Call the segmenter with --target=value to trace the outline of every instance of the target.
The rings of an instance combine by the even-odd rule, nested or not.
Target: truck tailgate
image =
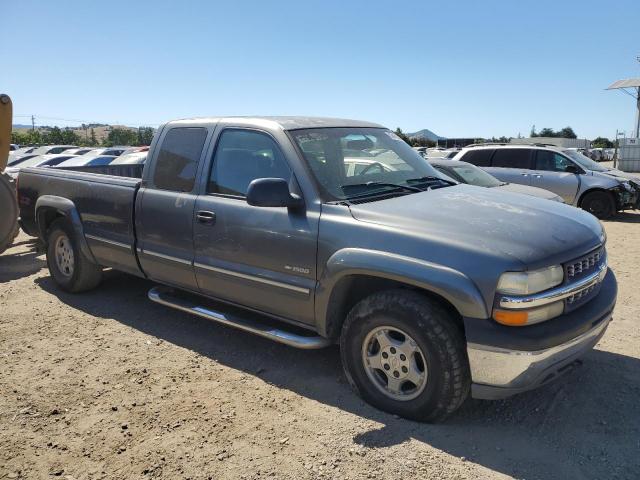
[[[82,230],[88,246],[98,263],[141,276],[135,252],[134,208],[136,196],[141,180],[137,178],[123,177],[49,168],[26,168],[19,173],[19,199],[21,206],[21,221],[30,230],[36,230],[36,208],[41,208],[43,204],[59,202],[66,203],[72,202],[79,216]]]

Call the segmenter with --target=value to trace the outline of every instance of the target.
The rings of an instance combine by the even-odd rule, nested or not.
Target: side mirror
[[[577,166],[573,165],[567,165],[565,168],[565,172],[570,173],[577,174],[581,173],[580,169]]]
[[[249,205],[261,207],[278,207],[297,208],[302,206],[303,202],[302,198],[290,192],[288,183],[285,179],[279,178],[260,178],[252,181],[249,185],[246,197],[246,200]]]

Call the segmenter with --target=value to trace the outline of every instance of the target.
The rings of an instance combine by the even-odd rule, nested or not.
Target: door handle
[[[539,174],[534,174],[533,176],[536,178],[543,178],[543,175]]]
[[[529,173],[522,172],[521,175],[524,176],[529,176]]]
[[[199,223],[207,224],[211,224],[215,223],[215,220],[216,216],[214,212],[201,210],[196,213],[196,218]]]

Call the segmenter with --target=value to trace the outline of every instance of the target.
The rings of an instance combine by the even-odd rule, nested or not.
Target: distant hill
[[[428,129],[423,129],[419,131],[414,133],[408,133],[407,135],[411,138],[424,139],[432,141],[443,140],[447,137],[442,137],[434,133]]]
[[[90,137],[92,127],[98,142],[102,142],[108,135],[109,131],[113,128],[127,129],[137,131],[137,129],[130,127],[119,125],[93,124],[87,126],[86,131],[80,127],[67,127],[83,139]],[[32,126],[23,124],[13,124],[12,127],[13,131],[20,131],[31,130]],[[51,130],[52,126],[35,126],[38,131],[45,132]],[[60,128],[65,129],[65,126]]]

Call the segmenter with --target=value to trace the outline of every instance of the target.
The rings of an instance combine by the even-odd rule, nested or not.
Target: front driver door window
[[[303,209],[271,208],[250,206],[245,198],[249,184],[257,178],[282,178],[288,181],[292,190],[299,194],[295,178],[278,143],[267,133],[254,130],[227,128],[221,132],[214,154],[206,194],[199,196],[196,204],[194,221],[195,269],[199,288],[204,294],[228,301],[240,303],[271,314],[288,317],[294,311],[298,321],[313,323],[313,293],[316,277],[317,218]]]
[[[551,191],[562,197],[566,204],[573,204],[579,187],[579,175],[566,171],[567,167],[576,165],[572,161],[560,153],[549,150],[537,150],[536,155],[536,169],[532,173],[532,181],[531,185]]]

